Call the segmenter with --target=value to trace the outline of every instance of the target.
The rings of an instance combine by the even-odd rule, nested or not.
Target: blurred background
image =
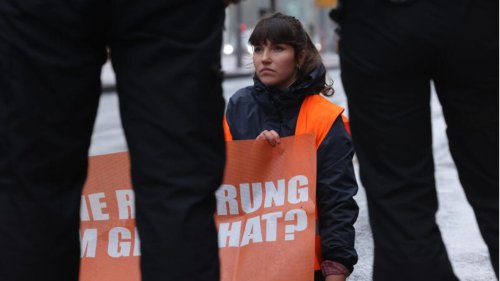
[[[328,16],[329,10],[337,5],[337,0],[244,0],[238,5],[231,5],[226,10],[226,21],[224,35],[223,54],[226,56],[234,56],[238,67],[242,67],[242,57],[246,54],[251,53],[251,49],[247,42],[252,31],[259,18],[265,14],[277,11],[293,16],[300,20],[313,41],[320,52],[337,52],[337,38],[334,32],[335,23],[330,20]]]

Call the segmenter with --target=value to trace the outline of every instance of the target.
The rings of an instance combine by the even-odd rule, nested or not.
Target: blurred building
[[[223,53],[226,55],[242,55],[250,53],[252,49],[247,46],[249,37],[255,25],[260,18],[267,13],[275,11],[290,15],[299,19],[308,32],[318,49],[322,52],[337,52],[336,43],[337,39],[334,31],[335,26],[328,16],[330,9],[336,5],[336,0],[243,0],[237,5],[232,5],[226,9],[226,19],[224,37],[224,44]],[[238,53],[238,46],[241,46],[241,54]]]

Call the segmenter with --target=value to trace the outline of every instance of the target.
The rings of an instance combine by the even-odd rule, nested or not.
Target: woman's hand
[[[343,274],[338,274],[334,275],[328,275],[325,280],[326,281],[344,281],[346,280],[346,276]]]
[[[264,130],[257,136],[256,140],[266,140],[273,146],[280,143],[280,137],[278,133],[276,131],[272,130]]]

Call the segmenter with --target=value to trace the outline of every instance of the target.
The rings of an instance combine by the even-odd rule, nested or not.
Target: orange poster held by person
[[[263,142],[250,140],[227,142],[228,158],[224,180],[217,192],[217,207],[216,222],[219,235],[219,250],[221,262],[221,281],[265,281],[272,280],[313,281],[315,231],[316,163],[315,138],[311,133],[299,136],[284,138],[280,147],[272,147]],[[127,152],[90,157],[88,178],[82,196],[80,216],[81,263],[80,274],[80,281],[106,281],[110,280],[131,281],[139,281],[140,240],[135,225],[135,214],[134,195],[131,185]]]
[[[314,269],[316,174],[316,155],[314,134],[306,134],[300,136],[283,138],[280,146],[272,147],[267,142],[248,140],[227,142],[228,160],[223,184],[216,193],[217,201],[217,213],[216,220],[218,231],[221,262],[221,281],[250,281],[283,280],[312,281]]]

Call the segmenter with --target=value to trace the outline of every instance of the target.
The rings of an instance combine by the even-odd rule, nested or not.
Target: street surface
[[[461,281],[492,281],[496,279],[490,264],[487,249],[480,235],[472,210],[468,204],[459,182],[454,164],[449,153],[447,140],[445,134],[445,126],[441,108],[434,93],[431,102],[432,108],[434,154],[436,170],[436,178],[440,207],[437,218],[448,252],[456,274]],[[97,155],[123,151],[127,149],[121,126],[117,104],[118,100],[115,93],[102,94],[90,150],[90,155]],[[368,215],[364,190],[359,181],[360,189],[356,199],[360,208],[360,214],[355,226],[356,230],[356,246],[359,256],[359,261],[349,279],[358,281],[371,280],[371,276],[373,257],[373,245],[370,227],[368,221]],[[329,70],[329,76],[334,82],[335,95],[330,100],[343,107],[347,106],[344,92],[341,83],[338,69]],[[251,77],[226,80],[223,84],[224,96],[227,100],[235,91],[252,83]],[[355,168],[358,169],[358,162],[354,159]]]

